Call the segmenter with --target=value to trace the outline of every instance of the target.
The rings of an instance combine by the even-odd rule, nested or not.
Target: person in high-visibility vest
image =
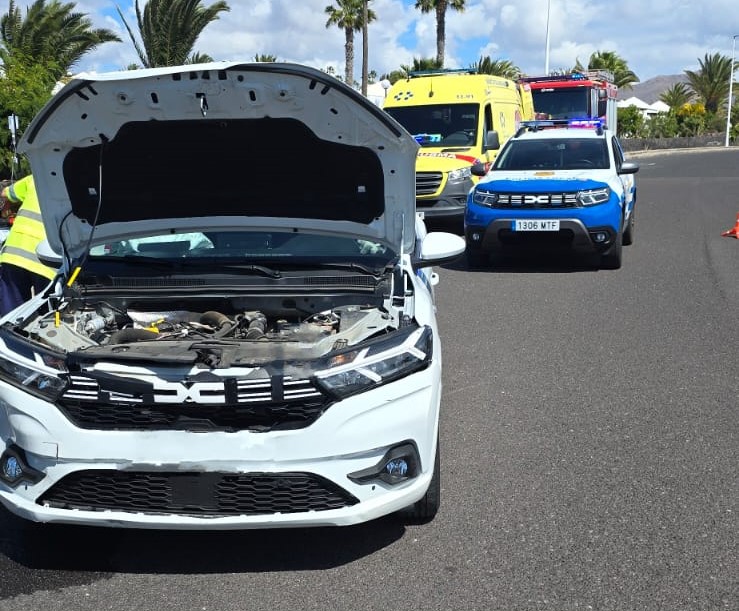
[[[0,316],[3,316],[23,303],[45,288],[58,271],[41,263],[36,254],[36,248],[46,237],[33,178],[29,175],[2,189],[0,196],[3,207],[20,204],[5,242],[0,250]]]

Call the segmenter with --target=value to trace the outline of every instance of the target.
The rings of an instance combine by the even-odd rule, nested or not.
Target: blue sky
[[[698,58],[716,51],[731,56],[733,34],[739,34],[739,5],[736,0],[619,0],[467,0],[465,12],[447,12],[446,67],[466,67],[482,55],[511,60],[529,74],[543,74],[545,63],[547,9],[550,5],[550,69],[572,67],[578,58],[585,63],[592,52],[599,50],[617,51],[642,81],[662,74],[678,74],[698,67]],[[344,74],[344,33],[336,27],[326,28],[325,8],[333,0],[228,0],[232,9],[206,29],[195,47],[219,60],[251,60],[257,52],[275,55],[281,60],[302,63],[323,69],[329,66]],[[414,8],[414,0],[371,0],[371,6],[379,18],[369,28],[370,68],[380,74],[411,63],[414,57],[435,57],[435,15],[423,15]],[[118,17],[113,0],[84,0],[77,2],[77,9],[88,14],[96,25],[117,31],[124,43],[106,43],[80,63],[77,70],[114,70],[136,62],[137,56]],[[134,0],[117,0],[131,25],[135,25]],[[361,35],[355,41],[355,77],[361,73]],[[16,0],[22,8],[27,2]],[[143,8],[146,0],[138,0]]]

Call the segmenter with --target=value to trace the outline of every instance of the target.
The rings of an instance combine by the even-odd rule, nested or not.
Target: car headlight
[[[493,207],[497,203],[499,199],[499,195],[496,193],[489,192],[482,190],[478,189],[473,192],[472,199],[474,203],[485,206],[489,207]]]
[[[410,333],[399,332],[388,338],[334,356],[326,360],[326,368],[316,373],[316,379],[319,385],[329,392],[342,398],[391,382],[428,367],[431,360],[433,344],[431,327],[412,328]]]
[[[587,206],[599,204],[609,201],[611,190],[607,187],[604,188],[580,191],[577,196],[579,201],[583,206]]]
[[[451,183],[457,183],[462,182],[467,179],[471,178],[471,166],[462,168],[450,171],[448,177],[448,181]]]
[[[48,401],[55,401],[65,389],[67,384],[66,379],[61,375],[66,373],[62,359],[53,355],[31,350],[28,345],[10,341],[6,338],[3,338],[5,345],[11,352],[16,352],[13,362],[4,356],[0,356],[0,379],[29,393],[40,397]]]

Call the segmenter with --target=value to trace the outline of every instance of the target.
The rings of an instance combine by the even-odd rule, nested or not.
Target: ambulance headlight
[[[471,167],[466,167],[450,171],[448,177],[449,183],[460,183],[471,178]]]

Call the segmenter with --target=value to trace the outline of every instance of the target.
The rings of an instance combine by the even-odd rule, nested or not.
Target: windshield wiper
[[[390,267],[392,267],[391,262],[382,267],[373,267],[355,262],[327,262],[295,263],[289,262],[289,269],[341,269],[358,271],[368,275],[377,276]]]
[[[278,270],[255,264],[242,264],[231,261],[227,263],[221,262],[216,258],[210,258],[206,260],[200,259],[179,258],[175,260],[135,255],[125,255],[123,256],[114,256],[96,257],[95,262],[111,262],[140,265],[171,270],[185,270],[189,268],[209,267],[218,272],[222,270],[236,270],[244,272],[250,272],[272,278],[281,278],[283,274]]]

